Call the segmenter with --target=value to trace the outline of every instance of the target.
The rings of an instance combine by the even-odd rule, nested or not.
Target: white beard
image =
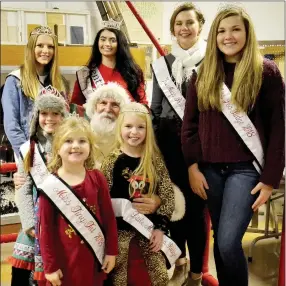
[[[97,113],[95,112],[90,122],[91,127],[98,137],[109,137],[115,134],[116,118],[105,112],[101,113]],[[108,117],[108,118],[106,117],[107,115]]]
[[[98,138],[96,143],[98,146],[100,150],[104,155],[105,157],[111,150],[111,148],[114,143],[115,137],[115,132],[116,120],[115,116],[109,114],[104,112],[102,113],[98,113],[96,111],[90,121],[90,125],[93,130]]]

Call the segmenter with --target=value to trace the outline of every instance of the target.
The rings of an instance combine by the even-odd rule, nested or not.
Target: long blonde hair
[[[73,134],[78,133],[76,134],[82,133],[86,136],[90,146],[90,151],[89,155],[84,164],[85,168],[90,170],[95,168],[96,160],[96,155],[98,151],[97,149],[95,137],[94,133],[91,128],[89,122],[85,119],[81,117],[73,116],[69,116],[63,120],[63,121],[58,127],[55,132],[53,139],[52,152],[51,160],[48,165],[48,169],[52,172],[56,172],[62,165],[62,160],[58,153],[61,147],[68,137]]]
[[[151,118],[148,110],[145,106],[139,103],[134,102],[124,105],[121,111],[117,120],[115,142],[115,146],[118,150],[124,144],[123,139],[121,135],[121,131],[126,113],[138,116],[145,121],[146,125],[146,136],[143,144],[142,157],[141,155],[139,166],[134,170],[133,175],[138,176],[142,176],[144,181],[147,179],[149,180],[149,186],[148,195],[150,196],[155,193],[159,178],[158,177],[158,173],[155,165],[157,160],[161,155],[160,151],[157,145],[155,140],[155,136],[153,130]]]
[[[30,35],[25,51],[24,64],[20,67],[21,79],[21,86],[23,91],[26,96],[34,100],[38,96],[39,90],[39,82],[37,78],[36,62],[35,53],[35,49],[37,41],[39,34]],[[59,70],[58,61],[58,45],[57,38],[52,35],[47,35],[53,39],[54,49],[54,53],[53,57],[49,63],[46,68],[48,71],[51,84],[55,88],[60,91],[66,92],[66,88]],[[39,28],[38,26],[35,30]]]
[[[198,105],[200,111],[211,109],[221,110],[220,99],[221,90],[224,79],[223,55],[217,47],[217,34],[219,25],[222,20],[231,16],[240,16],[244,23],[246,34],[246,42],[242,52],[242,56],[240,61],[236,65],[233,82],[231,90],[232,96],[232,101],[239,109],[247,112],[254,104],[262,83],[263,59],[259,49],[252,21],[247,13],[242,8],[234,6],[229,6],[218,13],[213,22],[209,34],[205,58],[199,70],[196,83],[197,87]]]

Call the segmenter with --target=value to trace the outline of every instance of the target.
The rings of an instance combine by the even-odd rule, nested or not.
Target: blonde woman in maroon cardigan
[[[281,75],[275,63],[261,57],[252,22],[248,15],[240,7],[228,6],[221,10],[215,18],[210,30],[205,59],[198,71],[197,77],[193,77],[188,90],[182,130],[182,146],[185,159],[189,169],[189,179],[192,190],[207,201],[211,217],[214,233],[214,253],[218,278],[220,286],[248,286],[247,264],[244,255],[241,243],[244,234],[254,212],[270,198],[273,189],[279,186],[284,166],[284,143],[285,131],[284,108],[285,102],[284,98],[285,88]]]

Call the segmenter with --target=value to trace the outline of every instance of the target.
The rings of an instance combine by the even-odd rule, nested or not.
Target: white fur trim
[[[84,106],[86,110],[86,113],[90,119],[93,116],[94,112],[95,106],[100,99],[105,98],[113,98],[120,106],[121,109],[122,105],[126,104],[131,102],[130,98],[126,90],[121,86],[115,82],[108,82],[108,83],[98,88],[92,93],[91,93],[89,98]],[[103,92],[105,92],[109,94],[103,96]]]
[[[174,221],[178,221],[182,219],[184,217],[186,209],[185,197],[184,196],[180,189],[174,184],[172,184],[173,186],[175,201],[175,209],[170,220],[173,222]]]

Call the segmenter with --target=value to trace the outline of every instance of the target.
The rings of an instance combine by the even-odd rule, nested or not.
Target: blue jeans
[[[214,254],[218,279],[220,286],[248,286],[248,273],[247,264],[242,247],[242,239],[252,217],[253,212],[251,207],[258,195],[251,195],[251,190],[258,184],[259,175],[253,166],[251,162],[244,162],[240,163],[217,163],[205,164],[201,169],[204,174],[209,186],[209,190],[207,190],[207,202],[211,218],[214,234]]]

